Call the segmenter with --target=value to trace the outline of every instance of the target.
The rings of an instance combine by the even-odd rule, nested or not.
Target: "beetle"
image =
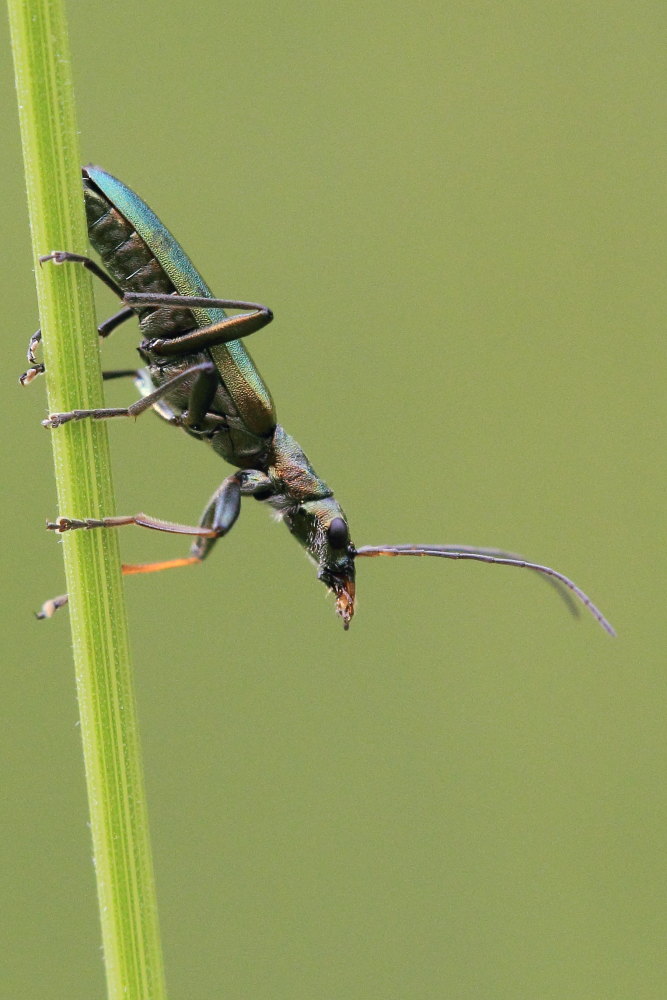
[[[83,185],[90,242],[102,260],[103,268],[90,258],[65,251],[54,251],[39,262],[76,263],[89,269],[117,295],[124,307],[97,329],[104,338],[122,323],[137,316],[142,336],[138,350],[143,367],[104,373],[106,378],[134,377],[141,398],[126,407],[52,413],[43,423],[53,429],[73,420],[136,417],[152,408],[161,418],[211,446],[235,471],[226,477],[210,499],[197,526],[172,523],[145,514],[97,519],[59,518],[47,527],[57,532],[134,524],[152,530],[195,536],[188,557],[122,567],[125,574],[152,572],[201,562],[238,519],[242,497],[251,496],[272,508],[317,565],[318,577],[335,596],[336,610],[347,631],[355,610],[355,563],[361,557],[423,556],[479,561],[534,570],[556,584],[568,601],[573,593],[609,634],[615,634],[611,624],[573,581],[554,569],[503,550],[460,545],[390,545],[354,547],[346,515],[326,482],[318,476],[296,440],[278,423],[272,397],[241,340],[266,326],[273,318],[270,308],[251,302],[215,298],[175,238],[133,190],[98,166],[83,167]],[[28,347],[29,369],[19,379],[25,386],[45,370],[34,354],[42,334],[37,330]],[[68,600],[66,595],[45,603],[38,617],[49,617]],[[239,313],[229,317],[227,308]]]

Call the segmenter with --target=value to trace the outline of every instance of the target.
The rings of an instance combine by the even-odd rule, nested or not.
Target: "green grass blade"
[[[160,1000],[165,992],[139,744],[131,676],[117,537],[113,531],[79,531],[63,538],[83,743],[109,998],[116,1000]],[[36,257],[58,248],[86,254],[88,246],[83,209],[70,60],[63,0],[8,0],[34,252]],[[46,265],[36,271],[50,412],[101,406],[102,390],[90,277],[81,267]],[[59,508],[64,515],[95,518],[114,513],[106,424],[83,421],[52,430]]]

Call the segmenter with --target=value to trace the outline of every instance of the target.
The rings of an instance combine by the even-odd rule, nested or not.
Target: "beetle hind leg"
[[[143,348],[163,357],[178,356],[187,353],[195,353],[214,346],[228,343],[246,337],[268,325],[273,319],[273,312],[262,304],[240,300],[211,298],[207,296],[126,292],[123,299],[126,305],[132,308],[155,307],[178,309],[216,308],[250,310],[239,315],[225,318],[209,325],[193,329],[176,337],[151,339],[143,342]]]

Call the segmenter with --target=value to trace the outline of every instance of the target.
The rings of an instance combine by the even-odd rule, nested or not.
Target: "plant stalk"
[[[72,531],[62,543],[69,596],[76,678],[108,991],[110,1000],[164,1000],[165,990],[154,883],[117,538],[113,531]],[[31,228],[35,259],[56,249],[88,253],[64,0],[8,0]],[[81,266],[45,264],[36,271],[50,412],[102,406],[102,386],[90,275]],[[107,432],[104,422],[82,420],[50,431],[53,443],[59,510],[67,516],[98,518],[115,513]]]

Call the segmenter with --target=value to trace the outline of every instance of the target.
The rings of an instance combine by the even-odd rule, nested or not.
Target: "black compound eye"
[[[343,549],[348,545],[349,537],[348,526],[342,517],[335,517],[331,522],[327,530],[329,543],[334,549]]]

